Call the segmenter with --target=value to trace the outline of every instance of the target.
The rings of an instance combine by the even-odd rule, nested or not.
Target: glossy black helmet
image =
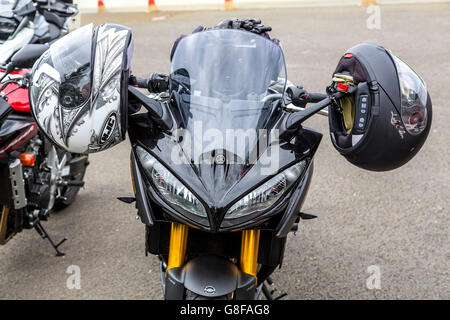
[[[425,141],[431,126],[432,114],[432,106],[425,82],[405,63],[389,51],[378,45],[364,43],[356,46],[347,51],[340,61],[333,75],[333,81],[345,89],[349,86],[355,89],[354,93],[349,97],[340,101],[340,108],[329,108],[329,115],[330,132],[333,145],[347,160],[357,166],[368,170],[379,171],[385,171],[397,168],[409,161],[420,149]]]

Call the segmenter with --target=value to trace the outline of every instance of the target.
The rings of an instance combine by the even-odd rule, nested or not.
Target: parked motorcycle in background
[[[10,58],[6,58],[11,50],[10,42],[20,36],[23,40],[25,33],[29,39],[30,31],[25,30],[34,25],[28,20],[28,25],[22,29],[17,25],[18,33],[9,36],[0,49],[5,45],[10,47],[3,51],[3,61],[9,60],[1,74],[0,103],[0,204],[1,211],[0,220],[0,245],[4,245],[22,230],[34,228],[43,238],[47,238],[55,250],[58,257],[64,255],[58,248],[67,238],[55,244],[40,222],[46,220],[52,210],[59,210],[73,203],[80,189],[84,184],[83,179],[88,162],[87,155],[67,152],[60,148],[54,146],[42,133],[38,131],[38,127],[30,113],[28,94],[29,84],[29,69],[42,53],[48,49],[48,45],[42,44],[26,44],[15,54]],[[55,32],[53,26],[47,29],[53,36],[58,37],[67,32],[64,28]],[[45,37],[37,41],[48,42],[51,38]],[[27,2],[27,6],[32,10],[31,2]],[[16,8],[22,1],[15,1]],[[21,8],[20,13],[29,12]],[[23,21],[27,21],[27,17],[22,17]],[[62,27],[64,18],[60,21]],[[42,12],[46,15],[44,8]]]
[[[19,50],[28,44],[49,44],[68,33],[68,25],[72,18],[78,14],[78,10],[76,5],[58,0],[12,0],[1,0],[0,5],[0,76],[2,76],[3,81],[15,78],[20,78],[30,71],[27,69],[21,69],[17,66],[10,64],[8,69],[8,64],[12,56]],[[28,88],[19,88],[13,80],[7,84],[3,89],[8,93],[8,99],[14,110],[29,113]],[[5,78],[5,72],[9,74]]]
[[[35,60],[47,49],[49,44],[68,33],[70,20],[78,13],[78,8],[69,1],[43,0],[1,0],[0,5],[0,120],[0,206],[1,210],[0,223],[0,245],[4,245],[22,230],[34,228],[43,238],[47,238],[55,249],[58,256],[64,255],[58,248],[66,239],[55,244],[40,222],[47,220],[50,211],[61,209],[71,204],[75,199],[80,187],[84,185],[83,178],[88,163],[87,156],[67,152],[52,145],[39,130],[30,113],[28,93],[29,83],[29,72]]]
[[[50,43],[67,34],[69,30],[69,24],[72,18],[78,14],[78,10],[76,5],[60,1],[52,0],[0,0],[0,65],[6,65],[13,54],[27,44],[40,43]]]

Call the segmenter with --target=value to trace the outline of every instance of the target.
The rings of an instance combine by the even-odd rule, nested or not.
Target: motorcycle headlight
[[[285,170],[272,178],[242,198],[229,208],[224,218],[225,225],[222,226],[230,225],[231,220],[233,220],[249,216],[254,216],[268,210],[273,207],[286,191],[295,183],[302,173],[306,166],[306,161],[302,161]]]
[[[137,151],[137,155],[143,167],[153,186],[158,193],[173,209],[198,222],[202,224],[207,223],[207,213],[203,205],[191,191],[179,181],[176,177],[151,155],[141,147],[138,146],[136,150]],[[199,218],[203,218],[199,222]]]

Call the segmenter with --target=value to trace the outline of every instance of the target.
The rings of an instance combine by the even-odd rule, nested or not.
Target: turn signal
[[[27,166],[33,166],[35,162],[35,158],[33,154],[23,153],[19,156],[20,162],[21,160],[22,165]]]

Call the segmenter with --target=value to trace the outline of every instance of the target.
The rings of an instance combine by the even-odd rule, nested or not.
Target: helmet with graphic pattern
[[[132,38],[130,29],[119,25],[105,24],[95,28],[92,23],[76,30],[52,44],[35,64],[32,70],[30,92],[30,103],[32,112],[39,126],[49,139],[59,146],[71,152],[86,153],[101,151],[120,142],[125,138],[126,120],[127,86],[132,49]]]

